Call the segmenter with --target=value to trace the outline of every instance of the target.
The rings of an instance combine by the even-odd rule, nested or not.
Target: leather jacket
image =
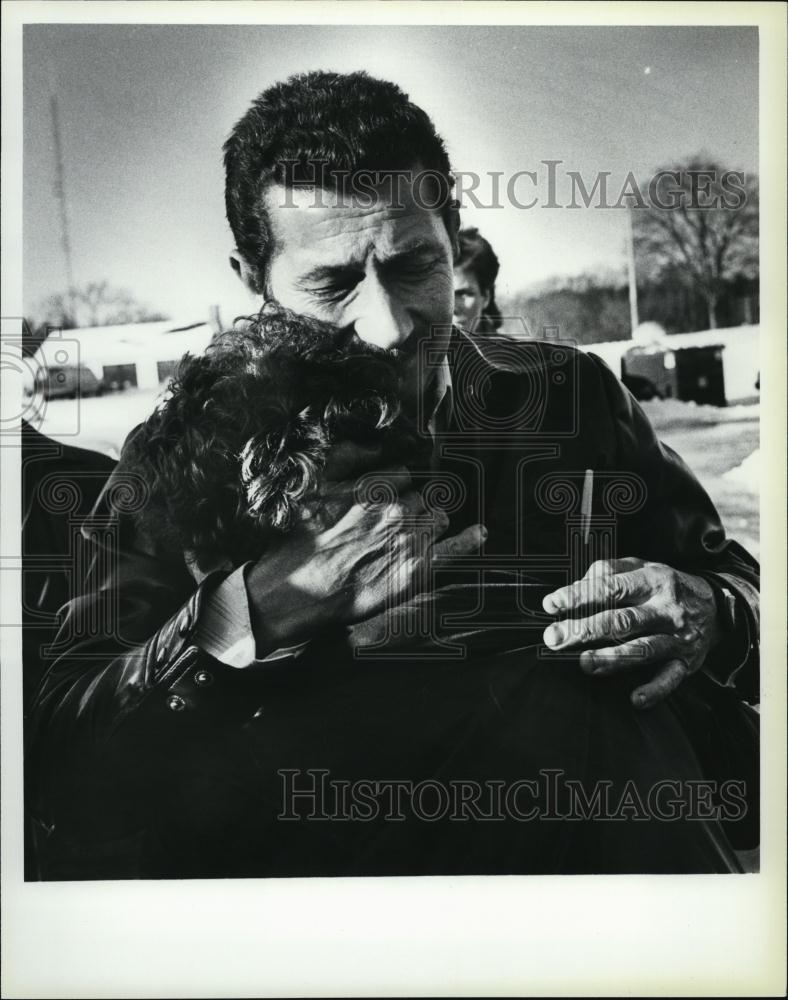
[[[553,587],[574,580],[594,557],[635,555],[703,575],[719,594],[734,594],[735,610],[726,641],[710,653],[707,673],[748,701],[758,701],[758,564],[739,544],[727,539],[712,501],[680,458],[658,441],[643,411],[601,360],[558,343],[475,341],[458,334],[449,349],[454,413],[438,441],[437,480],[443,479],[451,534],[479,521],[490,531],[482,557],[490,566],[521,570]],[[63,606],[58,644],[62,652],[42,682],[30,713],[26,767],[30,787],[29,804],[44,841],[53,836],[68,844],[129,844],[143,834],[137,806],[163,761],[213,746],[263,714],[271,686],[292,661],[278,661],[275,670],[238,670],[205,653],[193,640],[203,606],[225,575],[215,572],[196,587],[180,552],[168,551],[136,530],[130,510],[144,499],[144,484],[127,480],[122,457],[82,532],[94,546],[93,580],[88,590]],[[587,469],[595,472],[590,540],[577,530],[578,505]]]

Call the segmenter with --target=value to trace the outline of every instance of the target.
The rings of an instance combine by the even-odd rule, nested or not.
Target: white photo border
[[[225,3],[15,2],[3,3],[2,118],[2,337],[18,337],[22,305],[22,114],[22,27],[24,23],[272,23],[751,25],[760,27],[760,172],[762,188],[761,306],[762,452],[765,456],[761,520],[763,563],[763,808],[761,873],[737,877],[687,876],[411,878],[63,883],[24,883],[22,873],[22,754],[21,635],[2,627],[2,996],[7,997],[227,997],[350,995],[689,995],[779,995],[785,990],[785,631],[786,175],[786,7],[776,3],[404,3]],[[1,554],[19,557],[19,449],[0,447],[2,490]],[[0,592],[0,622],[18,620],[19,583]],[[5,412],[12,412],[22,388],[11,371],[2,371]]]

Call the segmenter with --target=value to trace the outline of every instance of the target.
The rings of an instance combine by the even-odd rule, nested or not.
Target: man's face
[[[468,267],[457,267],[454,271],[454,307],[453,320],[455,325],[472,333],[490,299],[489,292],[483,292],[475,275]]]
[[[434,363],[418,372],[418,344],[428,338],[442,354],[448,344],[452,315],[453,283],[452,245],[441,214],[414,203],[411,184],[402,180],[393,206],[391,185],[377,189],[374,206],[362,206],[350,196],[326,190],[270,188],[266,195],[275,247],[269,269],[268,292],[281,306],[335,325],[375,347],[394,352],[401,361],[404,383],[421,392],[435,374]]]

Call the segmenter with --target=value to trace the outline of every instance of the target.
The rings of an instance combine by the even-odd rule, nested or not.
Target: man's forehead
[[[318,259],[333,251],[346,260],[348,256],[362,258],[375,251],[386,254],[421,249],[430,245],[436,248],[447,242],[445,227],[441,215],[416,203],[412,198],[400,198],[393,205],[381,190],[372,204],[363,196],[316,188],[288,188],[273,184],[266,192],[266,203],[277,252],[297,255],[301,260]]]

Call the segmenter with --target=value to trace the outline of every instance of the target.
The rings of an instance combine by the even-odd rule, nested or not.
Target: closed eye
[[[323,281],[316,281],[312,282],[306,281],[302,283],[308,293],[319,300],[329,302],[337,302],[348,296],[360,283],[364,277],[364,273],[360,271],[342,270],[323,277]]]
[[[351,294],[356,285],[342,287],[328,286],[321,288],[311,289],[310,294],[314,297],[325,302],[337,302],[341,301]]]
[[[385,262],[384,266],[385,270],[394,276],[399,276],[405,278],[421,278],[433,272],[441,263],[443,259],[442,255],[418,256],[404,255]]]

